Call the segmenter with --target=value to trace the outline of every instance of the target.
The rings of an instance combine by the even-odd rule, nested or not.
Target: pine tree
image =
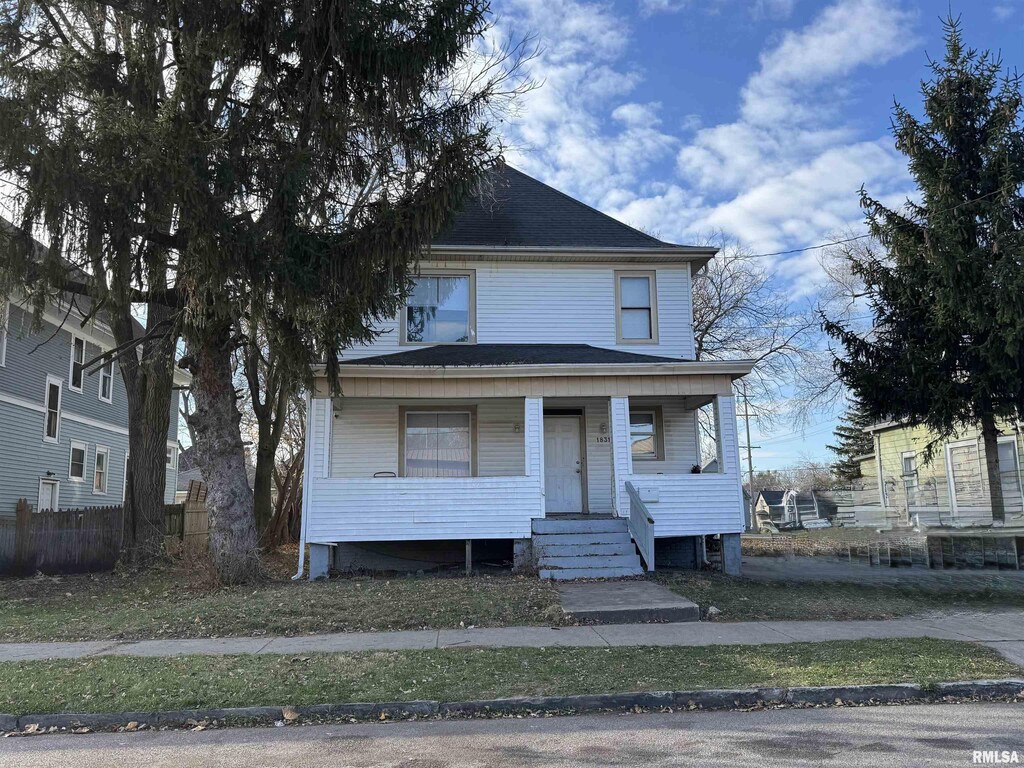
[[[861,477],[860,463],[854,458],[869,453],[873,450],[873,441],[871,435],[863,430],[873,423],[862,405],[854,399],[840,419],[834,431],[836,444],[827,446],[838,458],[833,464],[833,471],[839,480],[846,482],[852,481]]]
[[[894,111],[894,136],[919,190],[919,200],[894,211],[862,190],[861,197],[870,231],[884,249],[886,257],[854,259],[851,267],[863,280],[875,318],[874,332],[866,338],[833,322],[825,322],[825,330],[842,343],[846,353],[835,361],[837,372],[862,403],[869,418],[927,425],[934,437],[924,451],[929,461],[937,445],[970,424],[980,426],[986,457],[985,467],[994,519],[1004,517],[997,456],[998,420],[1017,418],[1024,410],[1024,235],[1024,133],[1021,126],[1021,81],[1017,75],[1004,75],[998,58],[966,48],[958,21],[950,18],[945,25],[945,57],[931,63],[932,79],[922,83],[923,119],[898,104]]]
[[[487,0],[269,0],[252,4],[235,0],[128,0],[121,2],[27,0],[3,4],[0,21],[0,172],[20,188],[18,228],[46,231],[51,251],[40,269],[16,253],[0,260],[4,283],[25,283],[37,306],[56,291],[82,290],[103,306],[125,307],[146,302],[154,309],[161,338],[184,338],[195,406],[189,418],[199,465],[209,486],[212,555],[224,582],[245,581],[259,570],[252,495],[247,485],[231,356],[246,340],[238,327],[259,328],[281,352],[275,369],[294,381],[311,381],[311,364],[324,363],[329,381],[337,383],[338,350],[373,337],[373,322],[396,313],[414,264],[451,211],[501,154],[489,128],[493,110],[516,92],[515,67],[521,47],[482,60],[479,44],[490,23]],[[86,271],[84,286],[69,280],[66,263]]]

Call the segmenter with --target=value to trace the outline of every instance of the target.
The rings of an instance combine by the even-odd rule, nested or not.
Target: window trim
[[[68,479],[70,482],[81,483],[85,482],[88,466],[88,443],[77,440],[71,440],[70,445],[68,463]],[[80,477],[72,475],[73,458],[73,454],[77,448],[83,451],[82,470],[82,474]]]
[[[94,451],[93,478],[92,489],[93,495],[106,495],[109,486],[110,464],[110,451],[107,446],[96,444]],[[104,454],[103,486],[102,490],[98,490],[96,484],[98,468],[98,455]]]
[[[63,380],[58,377],[47,375],[44,389],[43,408],[44,423],[43,428],[43,441],[49,443],[59,443],[62,417],[63,384]],[[50,410],[49,407],[49,396],[51,386],[56,386],[57,398],[55,435],[51,437],[47,433],[48,418]]]
[[[37,501],[35,512],[39,513],[43,511],[41,503],[41,499],[42,489],[44,484],[52,484],[56,490],[55,494],[57,499],[57,508],[59,511],[60,497],[60,481],[50,477],[40,477],[38,486]]]
[[[408,324],[408,296],[404,301],[400,310],[399,323],[399,346],[406,346],[471,345],[477,343],[476,281],[476,269],[423,269],[414,277],[465,277],[469,278],[468,303],[468,332],[469,340],[464,342],[411,341],[407,338]]]
[[[614,270],[614,285],[616,316],[616,344],[659,344],[658,303],[657,278],[657,270]],[[622,315],[621,280],[625,277],[645,277],[649,279],[650,299],[651,337],[647,339],[628,338],[623,335],[622,328]],[[639,307],[625,307],[625,309],[639,309]]]
[[[10,320],[10,301],[8,298],[0,297],[0,367],[6,367],[6,359]]]
[[[470,457],[471,471],[469,477],[478,477],[478,447],[479,449],[477,407],[473,405],[433,405],[399,406],[398,436],[399,458],[399,477],[406,477],[406,454],[405,450],[407,426],[407,414],[412,413],[470,413]],[[412,479],[422,480],[427,479],[456,480],[461,478],[417,478]]]
[[[99,382],[98,389],[98,398],[100,402],[113,403],[113,390],[114,378],[113,361],[108,361],[106,364],[101,366],[98,371],[98,378]],[[108,397],[103,397],[103,385],[105,380],[109,380],[110,388]],[[109,367],[109,375],[107,372]]]
[[[629,411],[630,426],[629,433],[630,454],[632,461],[649,462],[666,461],[665,445],[663,407],[659,405],[647,406],[631,407]],[[638,457],[632,454],[632,441],[633,433],[631,427],[631,421],[634,415],[649,413],[653,415],[655,457]]]
[[[166,447],[165,460],[165,469],[170,470],[176,470],[178,465],[178,455],[179,453],[178,446],[174,444],[168,443]]]
[[[85,368],[85,362],[87,353],[86,346],[86,341],[84,337],[71,333],[70,357],[69,368],[68,389],[73,392],[82,393],[84,388]],[[82,345],[81,378],[81,383],[77,388],[74,384],[75,354],[76,341],[81,341]]]

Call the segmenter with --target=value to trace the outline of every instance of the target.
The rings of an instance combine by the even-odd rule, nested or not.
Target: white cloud
[[[723,11],[725,7],[730,4],[733,0],[639,0],[639,8],[642,15],[647,16],[665,13],[677,13],[684,10],[700,10],[710,14],[717,14]],[[744,0],[750,16],[756,19],[768,18],[773,19],[783,19],[788,17],[792,12],[795,6],[795,0]]]
[[[713,229],[722,229],[759,251],[775,251],[818,243],[834,232],[862,225],[857,190],[864,183],[874,195],[899,199],[913,187],[888,135],[863,135],[862,128],[849,122],[847,108],[864,70],[879,66],[917,46],[913,13],[884,0],[836,0],[801,28],[785,32],[761,53],[758,66],[737,95],[737,118],[708,126],[695,114],[666,126],[658,102],[641,102],[633,96],[645,73],[630,62],[631,26],[612,6],[579,0],[507,0],[499,10],[503,26],[540,32],[543,53],[531,63],[531,75],[545,84],[522,104],[522,120],[508,126],[512,162],[555,186],[663,239],[689,243]],[[784,260],[779,271],[797,294],[813,292],[818,273],[815,253]],[[764,2],[761,12],[789,13],[792,2]]]
[[[692,232],[722,229],[763,252],[816,243],[832,232],[861,224],[857,191],[863,183],[878,195],[910,189],[904,160],[897,154],[889,137],[862,138],[855,127],[843,121],[850,83],[861,69],[880,65],[918,45],[913,31],[914,15],[882,0],[842,0],[825,9],[805,28],[785,33],[777,44],[762,53],[758,70],[750,77],[740,93],[739,116],[735,121],[702,128],[677,153],[677,167],[682,179],[713,201],[692,224]],[[812,268],[806,260],[796,259],[801,268]]]
[[[525,29],[540,33],[540,54],[530,62],[530,75],[543,85],[526,96],[519,108],[523,119],[510,123],[506,132],[512,147],[510,161],[572,195],[598,205],[617,206],[634,194],[651,168],[670,164],[679,146],[679,139],[661,128],[658,103],[639,103],[628,98],[642,78],[642,72],[624,61],[629,42],[630,24],[609,6],[576,0],[509,0],[501,7],[499,23],[505,29]]]
[[[997,21],[1006,21],[1014,15],[1016,10],[1012,5],[1006,4],[996,4],[992,10]]]

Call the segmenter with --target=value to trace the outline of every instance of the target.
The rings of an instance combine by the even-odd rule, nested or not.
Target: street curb
[[[397,720],[428,717],[464,717],[548,713],[575,713],[661,709],[704,710],[746,709],[770,706],[819,706],[857,704],[887,704],[949,700],[1024,698],[1024,678],[937,683],[932,685],[898,684],[684,691],[525,697],[455,702],[423,701],[333,704],[286,707],[250,707],[111,713],[0,715],[0,732],[23,732],[38,733],[67,730],[114,730],[142,726],[150,728],[191,726],[224,722],[249,725],[328,720]]]

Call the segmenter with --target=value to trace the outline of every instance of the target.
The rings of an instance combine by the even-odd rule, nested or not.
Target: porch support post
[[[330,546],[326,544],[309,544],[309,551],[310,558],[309,575],[309,580],[324,580],[328,578],[328,574],[330,561]]]
[[[539,491],[538,507],[536,517],[543,517],[545,513],[544,445],[543,402],[543,397],[525,397],[524,402],[524,418],[523,422],[525,457],[525,472],[528,477],[537,478]]]
[[[722,570],[726,575],[739,576],[741,572],[741,542],[739,533],[721,534],[721,544]]]
[[[610,397],[610,428],[612,444],[612,464],[613,484],[612,501],[615,514],[619,516],[629,516],[629,504],[625,489],[625,483],[633,472],[629,433],[629,397]]]
[[[717,395],[716,400],[716,418],[720,472],[735,477],[735,490],[737,502],[736,531],[744,531],[744,520],[745,516],[744,507],[742,476],[740,471],[739,448],[735,402],[735,398],[730,395]]]

